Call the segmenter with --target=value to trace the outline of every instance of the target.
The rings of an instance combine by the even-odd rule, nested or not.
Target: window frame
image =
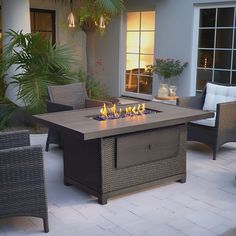
[[[155,60],[156,36],[156,14],[157,16],[155,9],[148,9],[142,10],[138,9],[140,10],[135,10],[127,11],[122,15],[122,19],[123,23],[121,28],[121,32],[123,32],[123,35],[120,43],[121,47],[121,52],[122,62],[120,68],[121,73],[120,74],[120,94],[124,96],[132,97],[137,98],[148,100],[150,100],[153,98],[153,94],[154,82],[155,77],[156,76],[152,75],[152,90],[151,94],[145,94],[137,92],[138,93],[125,90],[126,82],[126,60],[127,50],[126,46],[127,28],[127,14],[130,13],[135,12],[139,12],[141,16],[142,11],[143,12],[149,12],[151,11],[155,13],[155,26],[154,30],[147,30],[148,33],[149,32],[154,32],[154,47],[153,54],[143,54],[139,52],[139,57],[143,55],[153,55],[153,64]],[[145,32],[146,30],[142,31],[138,30],[139,34],[141,32]],[[140,59],[139,61],[139,70],[140,68]],[[139,44],[140,48],[141,44]],[[140,26],[141,28],[141,23]],[[141,33],[139,36],[140,37]],[[132,54],[134,53],[129,53]]]
[[[30,14],[31,12],[34,13],[50,13],[52,20],[52,31],[41,31],[44,32],[51,32],[52,34],[52,44],[54,45],[56,42],[56,11],[54,10],[46,9],[30,8]],[[35,23],[35,20],[34,21]],[[35,26],[34,27],[35,29]]]
[[[198,67],[198,59],[199,55],[198,51],[203,49],[199,47],[199,35],[200,29],[210,29],[210,28],[215,30],[214,35],[214,48],[204,48],[206,49],[213,50],[214,55],[213,56],[213,64],[212,68],[208,68],[206,69],[212,71],[212,80],[210,81],[213,81],[215,71],[219,70],[220,71],[225,71],[230,72],[230,83],[232,82],[232,75],[234,71],[236,74],[236,69],[232,69],[234,57],[233,59],[233,53],[236,52],[236,48],[235,47],[227,48],[217,48],[216,45],[216,37],[217,29],[232,29],[232,45],[233,47],[235,36],[236,38],[236,4],[228,3],[230,4],[195,4],[194,10],[193,29],[193,42],[192,59],[191,76],[192,80],[191,87],[191,94],[198,94],[202,92],[202,90],[197,90],[197,75],[198,69],[203,69],[202,67]],[[229,27],[219,27],[216,25],[217,23],[217,12],[216,15],[216,20],[214,27],[200,27],[200,11],[203,9],[218,9],[220,8],[234,8],[234,19],[233,26]],[[230,51],[231,53],[231,68],[229,69],[217,68],[215,66],[215,55],[216,51],[222,51],[220,50],[226,51]]]

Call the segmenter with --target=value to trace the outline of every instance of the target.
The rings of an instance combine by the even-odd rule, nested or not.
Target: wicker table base
[[[66,185],[75,185],[97,197],[100,204],[106,204],[108,198],[125,193],[134,191],[168,181],[179,181],[183,183],[186,181],[186,125],[178,125],[174,126],[139,132],[105,138],[89,140],[85,141],[75,135],[72,138],[71,134],[65,134],[64,141],[64,181]]]

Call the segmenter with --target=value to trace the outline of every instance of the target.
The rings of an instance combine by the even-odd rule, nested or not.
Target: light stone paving
[[[51,145],[48,153],[44,153],[46,182],[49,212],[49,220],[50,232],[46,235],[65,236],[111,236],[115,235],[120,236],[132,235],[163,236],[177,236],[181,235],[200,236],[211,236],[220,235],[224,232],[232,228],[236,227],[236,186],[234,177],[236,173],[236,144],[232,143],[223,146],[220,150],[216,161],[212,161],[212,151],[205,146],[197,143],[189,143],[187,155],[187,181],[185,184],[175,183],[170,183],[130,194],[121,196],[108,200],[108,204],[103,206],[99,205],[96,198],[81,191],[77,188],[72,186],[68,187],[63,185],[63,162],[62,151],[55,146]],[[26,217],[18,217],[0,220],[0,236],[45,235],[41,219]],[[31,135],[31,144],[42,144],[45,149],[46,135]]]

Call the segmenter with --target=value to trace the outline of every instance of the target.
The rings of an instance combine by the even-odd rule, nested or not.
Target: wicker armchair
[[[71,110],[75,109],[79,109],[95,107],[103,106],[105,102],[108,106],[113,104],[111,102],[103,101],[99,100],[89,99],[86,92],[85,85],[82,83],[72,83],[74,84],[63,85],[49,86],[48,89],[49,100],[47,104],[47,111],[50,112],[55,112]],[[48,135],[46,143],[46,149],[44,150],[48,151],[50,142],[51,143],[56,144],[59,144],[59,146],[63,146],[63,136],[59,131],[55,129],[49,128],[48,133]]]
[[[213,125],[207,125],[207,122],[203,123],[202,120],[199,122],[190,122],[188,125],[187,137],[188,141],[196,141],[201,142],[209,146],[213,151],[213,160],[216,160],[216,155],[219,148],[224,144],[228,142],[236,142],[236,101],[232,102],[217,103],[214,121]],[[181,97],[177,99],[177,105],[187,107],[198,109],[203,109],[203,107],[206,95],[206,90],[205,88],[201,96]]]
[[[18,216],[30,216],[42,218],[44,225],[44,231],[49,233],[48,218],[47,203],[44,184],[43,156],[41,146],[30,146],[29,131],[16,131],[14,132],[0,132],[0,219],[3,218]]]

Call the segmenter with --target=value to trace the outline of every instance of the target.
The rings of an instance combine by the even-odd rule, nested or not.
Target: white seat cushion
[[[214,111],[216,111],[217,104],[220,103],[235,101],[236,101],[236,86],[228,86],[218,85],[210,83],[207,83],[206,91],[206,95],[204,103],[203,110]]]
[[[193,123],[206,126],[215,127],[215,125],[216,111],[214,114],[214,117],[205,119],[203,119],[191,122],[192,123]]]

